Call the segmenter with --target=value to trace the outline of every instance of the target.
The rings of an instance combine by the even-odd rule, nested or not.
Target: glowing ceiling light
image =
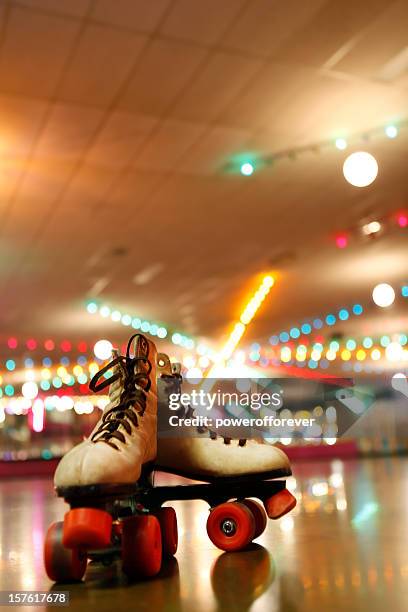
[[[188,369],[190,369],[194,367],[196,363],[196,362],[195,358],[189,355],[187,355],[183,360],[183,365]]]
[[[343,150],[347,148],[347,141],[343,138],[337,138],[335,141],[335,145],[337,149],[342,150]]]
[[[396,342],[392,342],[386,347],[385,351],[385,355],[387,360],[390,361],[398,361],[402,360],[403,356],[403,349],[401,345]]]
[[[408,215],[403,213],[399,213],[397,217],[397,221],[398,225],[402,228],[404,228],[408,226]]]
[[[254,166],[253,164],[249,162],[246,162],[241,165],[240,170],[241,174],[245,176],[249,176],[253,174],[254,170]]]
[[[382,228],[381,224],[377,221],[373,221],[369,223],[364,225],[363,224],[362,231],[364,235],[370,236],[370,235],[378,233],[381,229]]]
[[[36,398],[38,394],[38,387],[36,383],[32,381],[31,381],[24,383],[22,386],[22,395],[27,399],[32,400]]]
[[[339,312],[339,319],[343,321],[349,320],[348,319],[349,317],[349,313],[347,309],[341,309]]]
[[[164,327],[159,327],[157,331],[157,336],[162,339],[166,337],[168,332],[167,333],[167,329]]]
[[[378,165],[376,159],[370,154],[366,152],[360,151],[352,154],[347,157],[343,165],[343,173],[346,180],[352,185],[358,187],[364,187],[370,185],[376,179],[378,172]]]
[[[398,135],[398,131],[397,127],[393,125],[390,125],[385,128],[385,132],[387,136],[387,137],[392,139],[396,137]]]
[[[377,361],[381,359],[381,353],[379,349],[373,349],[371,353],[371,356],[372,360]]]
[[[388,307],[394,303],[395,297],[395,292],[393,288],[389,284],[385,283],[381,283],[376,286],[373,290],[372,295],[374,303],[378,306],[383,308]]]
[[[352,308],[353,313],[358,316],[362,314],[363,312],[363,307],[359,304],[354,304]]]
[[[121,320],[121,316],[122,316],[120,311],[116,310],[111,313],[111,317],[112,321],[117,322]]]
[[[292,358],[291,349],[288,347],[283,347],[281,350],[281,361],[285,363],[288,363],[291,359]]]
[[[102,340],[97,341],[94,346],[94,353],[97,358],[101,360],[106,360],[110,358],[112,354],[113,345],[108,340],[100,339]]]
[[[339,249],[343,249],[347,247],[348,243],[348,239],[346,235],[342,234],[340,235],[338,235],[335,240],[336,244],[336,245]]]
[[[100,315],[105,318],[109,317],[110,313],[111,312],[109,307],[107,306],[102,306],[99,310]]]
[[[193,367],[188,370],[186,374],[186,378],[193,384],[197,384],[202,378],[203,374],[202,370],[198,367]]]
[[[94,314],[96,313],[98,309],[98,305],[94,302],[89,302],[87,305],[87,310],[90,314]]]

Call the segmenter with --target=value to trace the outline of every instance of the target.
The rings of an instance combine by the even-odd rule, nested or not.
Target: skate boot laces
[[[145,337],[140,334],[135,334],[129,340],[125,356],[118,356],[97,372],[90,382],[89,388],[94,392],[100,391],[123,377],[123,387],[118,404],[106,410],[102,417],[101,424],[91,437],[93,443],[104,442],[119,451],[114,439],[126,444],[126,439],[124,433],[118,429],[122,427],[130,436],[132,432],[132,425],[137,428],[139,424],[138,418],[143,416],[146,406],[147,394],[151,386],[151,380],[149,376],[153,366],[148,358],[149,345]],[[140,346],[145,355],[131,355],[131,347],[136,338],[135,346]],[[113,367],[117,371],[112,376],[97,383]],[[142,371],[138,371],[140,363],[143,367]]]

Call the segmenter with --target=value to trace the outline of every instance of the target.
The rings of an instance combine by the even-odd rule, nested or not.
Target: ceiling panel
[[[200,121],[211,121],[217,118],[237,96],[248,87],[253,76],[259,71],[262,64],[259,60],[245,58],[228,53],[214,53],[192,83],[183,93],[173,108],[171,114],[177,117]],[[212,92],[211,98],[207,97],[208,92]]]
[[[252,0],[247,2],[244,9],[223,39],[223,45],[245,53],[267,58],[287,39],[294,35],[302,28],[312,21],[314,17],[323,6],[331,0],[309,0],[303,3],[296,0],[287,0],[283,2],[276,0]]]
[[[224,33],[231,25],[244,5],[247,0],[207,0],[204,2],[193,2],[190,0],[175,0],[160,29],[160,33],[183,40],[187,40],[196,43],[207,45],[212,45],[216,44]]]
[[[129,84],[119,101],[119,107],[131,112],[138,112],[162,116],[169,107],[187,84],[208,53],[203,49],[179,43],[161,40],[152,40],[142,54]]]
[[[16,93],[37,98],[44,98],[51,97],[55,91],[65,64],[74,45],[79,28],[78,22],[14,7],[9,14],[0,53],[0,72],[1,92]]]
[[[262,70],[255,77],[248,88],[239,95],[228,107],[220,117],[220,121],[228,124],[255,129],[262,127],[267,129],[273,120],[273,127],[285,129],[290,138],[296,129],[296,125],[288,125],[283,119],[286,106],[293,100],[301,96],[303,92],[308,89],[311,80],[315,78],[315,71],[301,66],[290,67],[284,64],[268,62]]]
[[[90,148],[86,155],[87,161],[107,167],[123,167],[131,162],[143,144],[158,122],[157,118],[147,115],[135,114],[119,111],[112,111],[109,115],[99,133],[95,141]]]
[[[92,0],[58,0],[57,2],[54,0],[11,0],[11,4],[21,5],[34,10],[45,11],[53,13],[59,13],[62,15],[77,17],[84,17],[92,3]]]
[[[215,126],[209,129],[204,137],[196,144],[180,162],[179,167],[180,171],[188,173],[195,173],[204,174],[217,172],[224,165],[228,162],[235,153],[245,147],[249,137],[249,133],[244,130],[235,129]]]
[[[76,46],[74,54],[67,68],[58,93],[60,98],[68,101],[82,103],[88,105],[92,104],[105,107],[112,103],[127,79],[146,41],[145,37],[135,34],[114,30],[108,27],[89,24],[82,33]]]
[[[125,227],[121,227],[120,223],[124,222],[128,225],[130,220],[135,219],[136,224],[138,219],[142,213],[146,213],[151,218],[146,201],[153,192],[160,187],[160,185],[165,178],[164,174],[153,172],[143,172],[139,170],[128,169],[115,184],[109,196],[109,204],[103,212],[106,216],[106,220],[114,218],[118,220],[118,225],[115,230],[117,234],[127,229]]]
[[[69,216],[79,214],[80,218],[90,221],[90,214],[98,215],[101,210],[105,209],[108,205],[107,193],[119,176],[120,168],[108,169],[104,166],[97,166],[87,163],[83,163],[75,172],[68,184],[58,205],[62,210],[66,210]]]
[[[34,100],[28,100],[12,96],[8,96],[0,95],[0,155],[3,160],[7,159],[11,162],[18,163],[22,158],[28,154],[35,141],[50,105],[46,101]]]
[[[134,163],[135,168],[169,171],[176,168],[180,159],[203,134],[207,128],[202,124],[194,123],[170,119],[162,120],[160,125],[149,138],[136,157]]]
[[[36,158],[46,162],[48,158],[52,160],[65,159],[70,159],[77,160],[83,156],[86,151],[100,124],[104,113],[101,110],[93,108],[86,108],[78,106],[63,104],[55,104],[50,112],[46,123],[40,136],[39,136],[36,148]]]
[[[335,69],[372,79],[378,78],[381,74],[383,67],[408,46],[407,26],[408,22],[408,3],[405,0],[389,3],[386,10],[366,27],[356,43],[345,57],[336,64]],[[403,70],[406,74],[408,68],[408,56],[405,61]],[[392,36],[386,34],[392,31]]]
[[[158,26],[169,5],[171,4],[171,0],[155,0],[151,1],[141,0],[96,0],[91,14],[91,18],[113,26],[117,26],[128,29],[132,29],[136,31],[150,33],[154,31]]]
[[[0,129],[1,133],[0,148],[1,168],[0,175],[0,223],[4,213],[10,206],[9,198],[13,195],[25,170],[26,163],[31,151],[36,143],[36,139],[41,128],[49,106],[46,102],[38,101],[28,101],[10,96],[0,96]]]
[[[320,67],[333,58],[344,46],[348,46],[355,37],[359,37],[366,27],[387,8],[389,4],[388,0],[373,0],[369,2],[355,2],[355,0],[344,0],[340,3],[336,2],[326,2],[309,22],[291,36],[277,49],[273,53],[274,59],[291,63],[300,63],[311,66]]]

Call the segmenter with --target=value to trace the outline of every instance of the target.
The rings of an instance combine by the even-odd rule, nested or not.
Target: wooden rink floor
[[[408,608],[408,457],[298,463],[293,466],[294,477],[288,483],[299,501],[296,510],[279,521],[269,521],[266,531],[250,549],[239,553],[224,553],[215,548],[207,537],[205,526],[209,508],[201,501],[174,502],[179,524],[179,549],[175,558],[165,562],[159,577],[146,581],[129,583],[121,573],[119,564],[105,567],[90,563],[84,583],[56,587],[49,581],[43,569],[42,550],[45,533],[51,521],[62,519],[66,507],[63,501],[55,497],[50,479],[20,479],[0,481],[0,590],[70,590],[70,610],[107,611],[131,610],[205,612],[228,610],[262,612],[330,612],[382,612],[386,609],[395,612],[405,612]],[[181,480],[173,476],[158,475],[159,484],[179,484]]]

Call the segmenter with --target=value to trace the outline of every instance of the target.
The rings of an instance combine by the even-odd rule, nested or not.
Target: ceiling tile
[[[284,125],[283,116],[287,104],[302,93],[309,85],[311,80],[315,75],[314,71],[300,67],[289,67],[283,64],[273,63],[268,63],[251,82],[250,86],[237,97],[224,112],[219,119],[229,124],[254,129],[265,126],[267,122],[272,120],[275,128]],[[289,135],[292,130],[288,129]]]
[[[94,19],[110,25],[133,29],[139,32],[144,32],[151,33],[156,29],[167,8],[170,4],[172,0],[156,0],[152,1],[140,0],[97,0],[91,16]]]
[[[296,0],[287,0],[283,3],[279,0],[250,0],[235,23],[227,33],[222,42],[223,46],[235,49],[245,53],[255,54],[266,58],[285,41],[312,20],[321,7],[328,3],[328,0],[309,0],[303,3]]]
[[[195,121],[210,121],[216,118],[236,96],[239,96],[251,79],[259,70],[262,65],[261,61],[221,52],[211,56],[209,60],[191,84],[182,95],[172,110],[172,115],[178,117],[189,119]],[[207,93],[211,91],[211,97]]]
[[[57,2],[54,0],[18,0],[18,4],[34,10],[48,11],[54,13],[59,13],[62,15],[77,17],[83,17],[87,12],[91,4],[92,0],[58,0]]]
[[[73,172],[75,165],[75,160],[55,160],[47,158],[45,160],[38,156],[34,156],[30,161],[20,186],[16,200],[13,205],[15,209],[21,208],[23,210],[36,210],[44,205],[50,207],[58,198],[64,189]]]
[[[76,48],[75,53],[68,67],[58,92],[60,98],[64,100],[101,106],[107,106],[112,102],[131,70],[145,43],[145,38],[136,34],[117,31],[104,26],[88,25],[82,34]]]
[[[139,63],[127,88],[119,102],[121,108],[134,112],[139,112],[154,115],[162,115],[186,85],[205,57],[206,51],[197,47],[163,40],[153,40],[144,51],[139,59]]]
[[[228,28],[244,4],[246,0],[207,0],[204,2],[196,2],[189,0],[176,0],[173,5],[172,9],[167,16],[160,30],[163,34],[183,40],[192,41],[206,45],[213,45],[219,40],[221,36]]]
[[[153,172],[145,172],[133,169],[129,169],[126,173],[124,173],[116,183],[109,196],[109,200],[106,209],[107,217],[112,216],[112,210],[115,211],[115,219],[120,217],[123,220],[132,216],[137,216],[141,214],[141,210],[146,210],[146,204],[145,200],[158,188],[167,175]]]
[[[408,48],[408,38],[407,34],[408,24],[408,3],[404,0],[394,3],[390,3],[386,11],[366,27],[348,54],[334,66],[336,70],[372,78],[380,78],[383,67],[403,50]],[[403,66],[403,71],[407,73],[408,63],[408,55]],[[386,32],[392,32],[392,36],[388,36]]]
[[[72,211],[78,211],[81,216],[85,215],[88,211],[98,213],[107,206],[107,193],[119,175],[119,169],[115,168],[111,169],[87,163],[83,163],[75,173],[66,190],[59,204],[60,210],[65,210],[67,215],[71,215]]]
[[[48,107],[47,103],[40,101],[31,101],[9,96],[0,96],[0,131],[1,135],[0,144],[0,210],[7,206],[8,198],[12,195],[25,168],[26,161],[34,145]]]
[[[386,9],[389,0],[373,0],[369,2],[357,2],[353,0],[344,0],[340,3],[336,2],[326,2],[317,13],[298,30],[285,39],[281,46],[273,51],[272,57],[277,60],[292,63],[320,67],[328,62],[345,47],[347,48],[351,41],[357,36],[382,12]]]
[[[200,124],[168,119],[164,121],[160,126],[149,138],[137,157],[134,164],[136,168],[147,169],[153,169],[161,171],[171,170],[177,165],[180,158],[198,139],[202,135],[206,127]]]
[[[118,111],[110,113],[109,117],[100,132],[95,142],[87,153],[86,158],[88,161],[105,166],[115,166],[122,167],[130,162],[156,124],[158,119],[146,115],[134,114]]]
[[[18,93],[37,98],[46,98],[52,95],[60,78],[61,72],[76,38],[79,27],[78,22],[16,8],[10,11],[0,55],[0,88],[2,92]]]
[[[0,95],[0,162],[5,159],[9,159],[18,162],[18,158],[27,155],[32,146],[40,128],[49,106],[46,102],[38,100],[29,100],[12,96],[8,96]]]
[[[210,174],[219,171],[231,158],[235,154],[241,151],[248,141],[250,134],[243,130],[220,127],[216,126],[209,129],[196,145],[192,147],[179,163],[179,170],[182,172],[204,174]]]
[[[37,159],[66,160],[77,160],[83,155],[90,143],[101,121],[103,115],[101,110],[93,108],[86,108],[75,106],[69,106],[65,104],[56,104],[50,113],[42,134],[38,141],[36,149]]]

